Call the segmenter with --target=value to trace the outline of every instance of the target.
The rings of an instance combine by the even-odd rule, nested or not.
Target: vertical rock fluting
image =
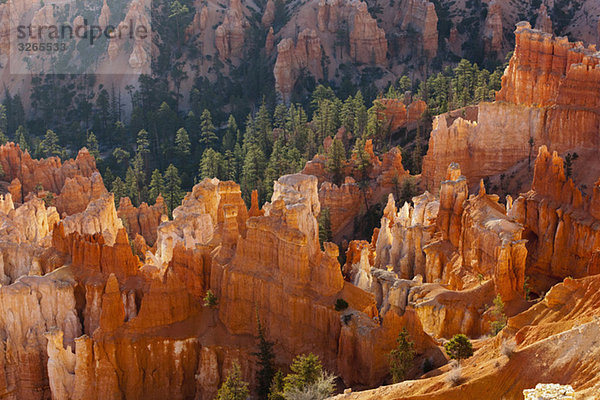
[[[317,26],[320,32],[324,32],[337,33],[339,26],[339,18],[340,10],[342,6],[340,0],[320,0],[318,5]]]
[[[438,21],[438,17],[433,3],[426,0],[403,0],[399,8],[399,12],[395,19],[395,23],[403,30],[413,29],[421,34],[422,40],[422,47],[427,57],[432,58],[437,54],[438,46],[438,32],[437,27]]]
[[[384,30],[378,27],[377,21],[369,14],[367,4],[361,1],[356,5],[357,9],[354,17],[353,28],[350,34],[350,52],[352,59],[356,62],[366,64],[377,64],[382,65],[386,63],[387,57],[387,48],[388,46]]]
[[[595,272],[597,267],[594,252],[600,245],[600,233],[595,227],[600,217],[600,213],[597,205],[600,198],[600,189],[596,183],[590,196],[584,197],[574,185],[572,180],[566,178],[562,159],[555,152],[551,154],[546,147],[541,146],[536,160],[534,178],[531,191],[519,197],[514,203],[509,213],[514,219],[528,227],[529,268],[559,279],[569,276],[582,277]]]
[[[551,34],[531,29],[529,23],[524,22],[517,25],[515,52],[502,79],[502,88],[496,95],[496,103],[480,103],[474,116],[469,115],[471,108],[467,108],[462,114],[457,111],[438,116],[434,122],[428,153],[424,159],[423,168],[423,177],[427,186],[435,189],[444,176],[443,164],[451,162],[459,162],[470,181],[475,182],[484,177],[501,173],[519,161],[528,158],[532,150],[543,144],[560,153],[577,148],[596,150],[600,147],[600,139],[597,133],[600,126],[600,118],[598,113],[600,98],[600,69],[596,68],[600,60],[593,46],[586,48],[580,43],[570,43],[567,38],[553,38]]]
[[[277,57],[273,72],[275,77],[276,88],[283,96],[284,100],[288,100],[301,70],[305,69],[317,79],[323,79],[322,58],[322,48],[321,41],[316,31],[307,28],[300,32],[295,45],[293,40],[289,38],[282,39],[277,46]]]
[[[246,20],[243,11],[243,7],[240,0],[231,0],[227,12],[223,21],[217,28],[215,32],[215,45],[219,53],[219,57],[222,61],[226,61],[234,57],[239,57],[242,52],[245,38],[244,31],[246,24]]]
[[[162,221],[167,215],[166,208],[163,197],[159,195],[153,207],[143,202],[139,207],[134,207],[128,197],[121,198],[117,215],[121,218],[127,230],[128,236],[132,238],[139,234],[143,237],[145,241],[149,246],[153,246],[156,241],[157,235],[157,229]]]
[[[502,5],[496,0],[489,3],[487,16],[484,25],[484,41],[487,54],[495,53],[498,58],[503,55],[502,49],[504,36],[502,18]]]
[[[18,145],[10,142],[0,147],[0,163],[4,171],[3,180],[13,182],[10,189],[14,201],[20,203],[24,201],[30,193],[42,190],[53,194],[53,200],[60,214],[65,213],[69,215],[83,211],[89,202],[98,198],[106,192],[102,179],[96,168],[95,160],[85,148],[80,150],[75,160],[69,160],[62,163],[60,159],[56,157],[38,160],[32,159],[28,152],[23,152]]]
[[[548,13],[548,10],[545,4],[542,3],[538,11],[538,14],[535,25],[535,29],[537,29],[543,32],[553,34],[553,26],[552,21]]]
[[[51,397],[47,376],[56,372],[52,365],[47,368],[47,347],[45,333],[57,329],[64,333],[64,343],[73,347],[75,338],[81,334],[81,327],[75,307],[74,281],[57,272],[41,277],[23,277],[16,283],[9,286],[0,286],[0,323],[2,335],[0,350],[0,391],[8,400],[33,399],[45,400]],[[60,394],[62,388],[55,387]],[[71,382],[63,382],[69,386]]]

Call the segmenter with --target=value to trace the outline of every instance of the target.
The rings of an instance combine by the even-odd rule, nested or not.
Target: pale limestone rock
[[[74,232],[84,235],[103,234],[106,243],[110,246],[114,244],[119,230],[124,228],[121,219],[118,217],[114,202],[114,195],[111,193],[102,196],[101,198],[90,203],[84,212],[70,216],[62,220],[61,223],[64,227],[64,231],[67,235]]]

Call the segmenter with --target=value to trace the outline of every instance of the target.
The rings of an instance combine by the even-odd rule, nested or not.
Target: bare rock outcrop
[[[106,192],[102,179],[96,168],[95,160],[85,148],[80,150],[75,160],[68,160],[63,163],[56,157],[39,160],[32,159],[28,152],[23,152],[18,145],[10,142],[0,147],[0,163],[5,173],[3,179],[13,183],[9,189],[13,197],[13,201],[20,203],[32,192],[36,193],[41,190],[51,193],[58,211],[61,215],[65,213],[69,215],[85,210],[89,202],[98,198]]]
[[[535,29],[539,30],[543,32],[553,34],[553,24],[551,19],[548,13],[548,10],[546,5],[542,3],[538,11],[538,14],[535,25]]]
[[[377,26],[377,21],[369,14],[367,4],[363,2],[359,2],[357,6],[357,10],[355,15],[353,28],[350,34],[350,53],[352,58],[355,62],[367,64],[385,64],[387,59],[387,48],[388,46],[384,30]]]
[[[229,60],[230,58],[237,57],[241,55],[244,43],[244,30],[246,25],[246,21],[240,0],[231,0],[224,19],[222,23],[216,28],[215,35],[215,45],[219,53],[219,58],[223,61]]]
[[[497,0],[494,0],[489,3],[487,15],[484,25],[485,48],[487,53],[495,53],[498,57],[502,55],[502,49],[504,33],[503,30],[502,7],[501,3]]]
[[[295,46],[293,40],[288,38],[280,41],[277,47],[277,59],[274,68],[274,74],[276,82],[276,88],[283,96],[287,100],[302,69],[307,69],[315,78],[319,79],[323,78],[322,62],[322,50],[321,41],[316,31],[308,28],[299,33]]]
[[[596,132],[600,122],[597,110],[600,93],[600,76],[596,67],[600,61],[593,46],[586,48],[580,43],[570,43],[567,38],[553,38],[551,34],[531,29],[529,23],[524,22],[517,25],[515,52],[502,79],[502,89],[496,94],[496,103],[482,103],[478,106],[441,115],[435,118],[428,152],[423,165],[423,178],[427,187],[435,189],[443,178],[445,172],[441,165],[451,162],[459,162],[465,175],[472,183],[491,175],[500,174],[519,161],[531,159],[535,149],[542,145],[560,153],[573,149],[584,149],[597,150],[600,146]]]
[[[118,211],[118,215],[125,225],[129,237],[134,237],[139,234],[143,237],[148,245],[153,246],[157,238],[157,229],[163,220],[167,215],[163,197],[159,195],[154,205],[150,206],[144,202],[138,207],[134,207],[128,197],[121,198]]]
[[[270,27],[273,23],[275,16],[275,4],[273,0],[268,0],[266,6],[265,5],[265,10],[261,19],[261,23],[262,23],[264,27]]]
[[[395,24],[399,26],[401,30],[413,29],[420,33],[422,37],[422,44],[424,52],[428,58],[432,58],[437,54],[438,44],[438,29],[437,31],[438,17],[435,9],[435,5],[431,2],[426,0],[403,0],[399,8],[399,12],[395,19]]]
[[[427,106],[425,102],[420,99],[410,103],[406,103],[400,99],[381,98],[374,101],[383,106],[381,113],[381,118],[392,132],[407,126],[412,127],[419,121]]]
[[[0,286],[0,323],[3,339],[0,348],[0,372],[3,377],[0,381],[0,391],[6,394],[8,399],[45,399],[51,396],[48,380],[47,358],[46,354],[47,348],[45,333],[57,328],[64,333],[64,343],[73,347],[75,338],[80,336],[82,327],[77,315],[76,304],[74,293],[75,282],[60,270],[42,277],[22,277],[19,281],[8,286]]]
[[[509,214],[512,218],[528,227],[527,237],[530,254],[529,268],[542,272],[547,276],[561,279],[568,276],[581,277],[596,273],[597,269],[594,253],[600,245],[600,233],[595,227],[600,217],[597,206],[600,195],[600,189],[596,184],[590,196],[583,196],[579,189],[575,187],[572,180],[566,178],[563,161],[555,151],[552,155],[546,147],[541,146],[535,165],[534,179],[531,191],[521,196],[514,202]]]

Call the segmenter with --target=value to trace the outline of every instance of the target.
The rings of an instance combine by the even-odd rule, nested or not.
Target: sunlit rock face
[[[496,103],[482,103],[476,107],[441,115],[435,118],[428,153],[424,160],[423,175],[426,185],[435,190],[443,179],[445,166],[451,162],[458,162],[467,178],[473,182],[491,175],[500,174],[521,160],[526,160],[536,153],[539,146],[546,145],[552,151],[563,153],[574,149],[594,151],[600,147],[597,131],[600,121],[596,112],[600,95],[600,74],[597,66],[600,62],[594,46],[585,47],[579,42],[569,42],[567,38],[558,37],[532,28],[527,22],[517,24],[515,51],[502,79],[502,89],[496,94]]]
[[[89,202],[98,198],[107,192],[101,177],[96,168],[95,160],[85,148],[80,150],[75,160],[68,160],[63,163],[56,157],[39,160],[32,159],[28,152],[23,152],[17,144],[9,143],[0,146],[0,163],[4,171],[3,179],[12,183],[9,189],[14,202],[21,203],[36,195],[44,197],[50,194],[52,202],[56,207],[60,215],[64,214],[68,215],[84,211]]]

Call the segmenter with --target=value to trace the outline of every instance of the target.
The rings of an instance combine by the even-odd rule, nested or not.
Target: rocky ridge
[[[502,79],[502,89],[498,92],[494,103],[484,103],[459,111],[455,111],[435,117],[428,153],[424,159],[423,168],[423,177],[425,185],[435,190],[445,174],[443,165],[453,162],[459,162],[465,175],[472,183],[491,175],[500,174],[521,161],[528,160],[530,165],[537,148],[542,145],[561,154],[571,151],[597,151],[599,145],[596,132],[600,123],[597,111],[596,99],[600,98],[597,83],[597,68],[598,60],[594,46],[585,47],[579,42],[570,42],[565,38],[555,38],[551,35],[531,28],[528,22],[517,24],[515,52]]]

